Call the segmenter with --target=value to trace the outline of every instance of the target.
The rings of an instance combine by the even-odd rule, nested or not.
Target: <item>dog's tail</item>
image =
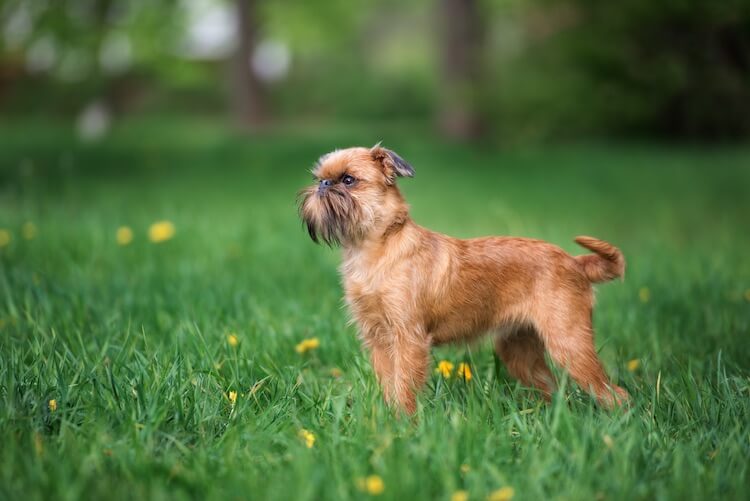
[[[588,254],[574,257],[585,274],[591,282],[602,282],[611,280],[623,276],[625,271],[625,260],[621,251],[616,247],[604,241],[588,236],[579,236],[574,241],[581,246],[594,252],[594,254]]]

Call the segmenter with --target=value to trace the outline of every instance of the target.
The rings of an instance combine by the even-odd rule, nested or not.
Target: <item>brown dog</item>
[[[313,170],[317,184],[300,192],[300,213],[313,240],[343,246],[342,272],[346,298],[388,402],[397,404],[411,414],[416,410],[416,393],[428,378],[431,346],[449,342],[471,340],[488,331],[495,334],[495,350],[512,374],[524,384],[538,388],[547,398],[554,390],[554,378],[544,359],[545,348],[554,362],[565,368],[580,386],[592,392],[605,407],[628,400],[627,392],[609,382],[595,351],[592,326],[593,284],[623,276],[625,261],[617,247],[590,237],[577,237],[576,242],[595,253],[573,257],[552,244],[527,238],[493,237],[459,240],[422,228],[409,218],[409,209],[395,183],[397,176],[413,177],[414,169],[395,153],[378,145],[370,149],[361,147],[335,151],[322,157]]]

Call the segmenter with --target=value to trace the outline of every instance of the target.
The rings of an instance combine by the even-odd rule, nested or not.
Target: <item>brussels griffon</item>
[[[539,389],[548,399],[555,387],[555,380],[545,360],[545,352],[584,389],[592,393],[607,408],[628,400],[627,392],[609,381],[595,350],[592,325],[593,284],[623,276],[625,265],[622,253],[609,243],[590,237],[577,237],[576,242],[594,253],[573,257],[552,244],[527,238],[491,237],[460,240],[422,228],[409,217],[409,208],[396,185],[397,176],[414,177],[414,169],[397,154],[378,145],[370,149],[361,147],[335,151],[320,158],[313,170],[316,184],[300,192],[299,211],[313,241],[343,246],[342,276],[345,296],[387,401],[412,414],[416,408],[416,393],[428,379],[431,346],[445,343],[471,340],[486,332],[493,333],[496,353],[506,365],[509,373],[526,385]]]

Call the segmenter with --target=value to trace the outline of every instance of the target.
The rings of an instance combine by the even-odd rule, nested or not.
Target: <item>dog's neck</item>
[[[414,240],[415,235],[418,231],[418,227],[409,216],[408,209],[405,205],[404,210],[398,212],[394,217],[380,224],[365,237],[355,242],[348,242],[343,247],[345,261],[364,259],[370,262],[379,260],[383,258],[393,257],[393,250],[397,249],[406,253]],[[390,250],[386,256],[386,249]]]
[[[407,224],[411,222],[411,220],[408,212],[408,208],[404,207],[403,210],[399,211],[387,224],[381,234],[375,237],[384,244],[393,236],[402,231]]]
[[[345,261],[349,261],[363,259],[369,262],[389,257],[384,253],[385,248],[406,250],[414,239],[418,227],[409,216],[409,207],[397,187],[393,186],[387,193],[382,203],[383,213],[388,214],[388,218],[379,218],[365,235],[355,240],[344,242],[343,247]]]

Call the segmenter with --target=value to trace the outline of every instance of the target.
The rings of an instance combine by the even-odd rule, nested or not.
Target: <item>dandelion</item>
[[[383,492],[385,488],[384,483],[381,477],[377,475],[371,475],[365,478],[365,489],[369,494],[374,495],[379,495]]]
[[[645,303],[649,302],[651,295],[650,291],[648,287],[643,287],[639,289],[639,293],[638,293],[640,301],[643,303]]]
[[[306,339],[296,345],[295,350],[301,354],[311,350],[317,349],[320,344],[318,337]]]
[[[37,234],[37,227],[31,222],[27,222],[23,224],[21,231],[23,238],[27,240],[31,240],[35,238]]]
[[[10,242],[11,240],[11,234],[8,230],[1,228],[0,229],[0,248],[7,246]]]
[[[304,429],[301,429],[298,434],[298,435],[304,442],[307,448],[311,448],[315,445],[316,438],[314,434],[308,430]]]
[[[452,373],[454,366],[452,363],[446,360],[443,360],[439,362],[437,367],[435,371],[436,373],[440,373],[446,379],[450,377]]]
[[[50,411],[51,412],[55,412],[57,409],[57,401],[54,399],[50,399],[48,403],[48,407]]]
[[[613,447],[614,443],[613,439],[610,435],[606,434],[601,438],[606,446],[611,449]]]
[[[500,489],[494,491],[487,497],[488,501],[507,501],[511,500],[514,496],[515,492],[512,487],[507,486]]]
[[[236,334],[232,333],[231,333],[227,335],[227,342],[232,348],[236,348],[239,344],[239,340]]]
[[[131,228],[127,226],[122,226],[117,229],[116,234],[116,240],[119,245],[123,246],[127,245],[131,243],[133,239],[133,232]]]
[[[468,501],[469,495],[468,497],[468,492],[464,490],[458,490],[453,493],[451,497],[451,501]]]
[[[174,236],[175,232],[175,228],[172,222],[168,221],[159,221],[151,225],[148,232],[150,240],[155,243],[160,243],[166,241],[170,239]]]
[[[468,382],[472,379],[472,373],[469,364],[463,363],[459,363],[459,364],[456,372],[457,376],[463,379]]]
[[[229,391],[228,394],[228,398],[230,402],[231,405],[234,406],[236,402],[237,398],[237,392],[235,391]]]
[[[627,370],[630,372],[634,372],[639,369],[640,365],[640,360],[638,359],[633,359],[627,362]]]

